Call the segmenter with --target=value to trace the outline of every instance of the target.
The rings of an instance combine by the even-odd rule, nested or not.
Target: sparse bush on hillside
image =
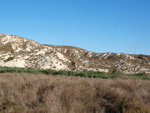
[[[10,61],[14,59],[16,57],[10,57],[5,61]]]
[[[12,48],[10,52],[13,54],[14,54],[14,50]]]
[[[115,66],[111,66],[109,73],[111,74],[115,74],[119,73],[119,72]]]
[[[21,73],[15,74],[9,73],[0,74],[0,113],[149,113],[150,111],[150,82],[146,80],[131,80],[115,79],[111,80],[107,79],[93,79],[77,77],[55,76],[48,75],[48,76],[43,75],[39,74],[29,74]]]
[[[0,51],[3,52],[11,52],[12,49],[11,44],[7,43],[9,44],[3,45],[2,45],[0,41]]]

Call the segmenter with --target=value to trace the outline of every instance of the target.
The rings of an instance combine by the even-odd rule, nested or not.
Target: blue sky
[[[145,54],[150,55],[150,0],[0,0],[0,33],[4,34],[8,34],[17,35],[36,41],[42,44],[63,45],[70,45],[86,49],[91,51],[98,52],[109,52],[134,54],[134,43],[136,43],[136,54]]]

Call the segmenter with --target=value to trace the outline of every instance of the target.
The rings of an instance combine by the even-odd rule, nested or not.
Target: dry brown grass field
[[[104,79],[84,78],[78,77],[56,76],[36,74],[16,73],[4,73],[0,75],[0,113],[150,113],[150,80],[130,79]]]

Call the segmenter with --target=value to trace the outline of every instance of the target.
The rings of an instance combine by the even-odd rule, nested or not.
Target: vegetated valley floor
[[[0,113],[150,113],[150,80],[132,79],[109,79],[89,78],[61,76],[56,76],[40,74],[20,73],[1,73],[0,76]]]

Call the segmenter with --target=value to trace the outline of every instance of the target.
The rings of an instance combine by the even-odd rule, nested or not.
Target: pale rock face
[[[123,53],[118,53],[115,55],[119,56],[123,55]]]
[[[32,47],[28,45],[27,44],[25,51],[31,51]]]
[[[89,71],[98,71],[106,73],[110,72],[109,71],[109,69],[99,69],[91,68],[86,69]]]
[[[13,36],[6,35],[6,37],[4,39],[3,37],[1,41],[4,45],[10,42],[16,41],[15,40]]]
[[[62,70],[60,69],[64,70],[68,69],[67,66],[65,66],[62,62],[57,59],[53,57],[49,58],[51,57],[46,57],[46,58],[41,60],[39,63],[41,68],[44,69],[49,69]]]
[[[126,55],[126,59],[130,59],[133,60],[134,58],[134,57],[130,55]]]
[[[43,45],[31,40],[17,36],[13,35],[8,35],[0,34],[0,66],[15,67],[21,67],[25,68],[28,67],[44,69],[66,70],[85,70],[98,71],[108,73],[115,65],[115,68],[119,71],[127,74],[142,73],[150,73],[150,56],[142,55],[133,55],[121,53],[97,53],[89,51],[83,49],[70,46],[63,46],[47,45]],[[13,57],[15,58],[9,61],[8,60],[9,57]],[[11,47],[7,48],[7,46],[8,45]],[[4,50],[5,48],[5,52],[1,52]]]
[[[25,67],[25,60],[19,59],[14,59],[14,60],[6,62],[7,63],[2,63],[1,66],[12,67],[23,67],[21,68]]]
[[[40,51],[39,51],[35,54],[38,55],[44,55],[45,53],[46,52],[42,50]]]
[[[65,62],[71,62],[66,58],[65,57],[65,56],[58,52],[56,54],[58,58],[59,59],[64,61]]]

